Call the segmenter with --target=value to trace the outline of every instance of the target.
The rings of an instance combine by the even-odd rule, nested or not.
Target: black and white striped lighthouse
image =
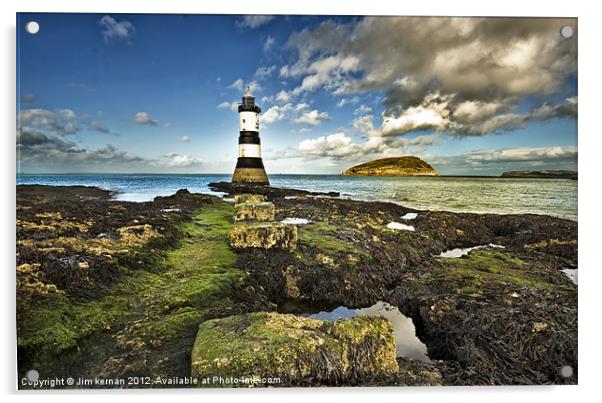
[[[232,183],[247,183],[270,184],[262,162],[260,141],[259,134],[259,116],[261,109],[255,103],[255,97],[251,94],[249,86],[242,98],[242,102],[238,107],[240,123],[239,146],[239,155],[234,173],[232,179]]]

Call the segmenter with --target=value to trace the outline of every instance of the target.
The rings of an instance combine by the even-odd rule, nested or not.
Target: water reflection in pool
[[[334,321],[338,319],[351,318],[358,315],[373,316],[380,316],[390,321],[393,326],[395,335],[397,355],[426,362],[431,362],[427,355],[427,347],[416,337],[415,327],[411,319],[402,314],[399,309],[385,302],[381,301],[370,307],[359,309],[352,309],[342,306],[330,311],[324,311],[309,315],[309,317],[322,320]]]

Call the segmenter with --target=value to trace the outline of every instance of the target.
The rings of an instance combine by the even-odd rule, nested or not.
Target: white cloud
[[[320,112],[316,110],[306,112],[302,113],[299,117],[295,119],[295,123],[307,124],[312,126],[316,126],[320,124],[324,121],[331,119],[327,112]]]
[[[292,104],[288,104],[281,106],[275,105],[266,110],[262,115],[261,120],[264,123],[268,124],[283,120],[288,117],[288,115],[293,108]]]
[[[227,88],[229,88],[234,89],[240,92],[243,90],[244,81],[240,78],[236,80]]]
[[[469,101],[464,101],[456,105],[453,114],[455,120],[462,123],[472,123],[481,121],[494,115],[505,106],[503,103],[499,101],[487,102],[475,100],[467,100]]]
[[[229,109],[233,111],[237,111],[239,103],[235,101],[230,102],[224,101],[217,106],[218,109]]]
[[[383,116],[382,135],[402,134],[417,130],[422,130],[431,129],[441,131],[445,129],[450,125],[448,105],[449,101],[445,98],[440,98],[437,94],[427,96],[422,104],[408,108],[402,111],[400,115],[396,117],[390,116]]]
[[[263,46],[263,51],[265,52],[269,52],[275,43],[275,39],[271,36],[269,34]]]
[[[416,151],[432,144],[435,140],[434,136],[420,136],[413,139],[376,137],[370,138],[366,141],[361,143],[354,142],[352,138],[347,136],[343,132],[301,141],[298,146],[297,154],[289,152],[283,158],[288,158],[300,156],[307,159],[322,158],[327,158],[336,161],[364,161],[375,157],[396,156],[400,156],[405,154],[411,150]]]
[[[365,105],[361,105],[361,106],[355,109],[354,114],[357,115],[364,115],[372,112],[372,108]]]
[[[165,127],[163,128],[170,128],[172,126],[171,122],[165,122],[163,126]]]
[[[340,108],[348,104],[357,104],[355,103],[359,102],[359,98],[356,95],[355,97],[347,98],[342,98],[337,102],[336,106]]]
[[[285,103],[289,101],[291,98],[290,94],[285,91],[286,90],[281,90],[281,91],[277,93],[276,98],[277,101]]]
[[[150,115],[146,112],[137,112],[134,117],[134,121],[136,124],[154,126],[156,126],[160,123],[156,120],[152,119]]]
[[[513,170],[536,169],[577,169],[577,148],[569,146],[551,146],[549,147],[527,147],[472,150],[463,154],[447,156],[438,156],[426,155],[425,159],[441,170],[452,173],[466,174],[477,173],[498,175],[504,171]]]
[[[203,161],[197,158],[190,155],[182,155],[174,153],[171,153],[164,155],[160,161],[158,161],[158,165],[163,166],[170,168],[184,168],[203,165]]]
[[[135,29],[134,25],[130,22],[125,20],[119,21],[108,15],[105,15],[99,20],[99,24],[101,28],[101,34],[105,42],[107,43],[111,40],[121,40],[129,42],[135,34]]]
[[[381,131],[375,129],[373,122],[373,115],[363,115],[365,116],[360,116],[353,120],[352,125],[355,130],[363,136],[368,137],[376,137],[381,135]]]
[[[186,143],[191,141],[191,138],[188,136],[181,136],[180,139],[180,141]]]
[[[247,84],[247,85],[250,89],[251,92],[254,93],[262,91],[262,88],[258,81],[257,83],[255,80],[248,83]]]
[[[480,162],[488,162],[533,161],[553,160],[562,158],[577,159],[577,151],[576,147],[568,146],[553,146],[549,147],[524,147],[489,150],[480,150],[471,152],[466,155],[467,161]]]
[[[236,80],[230,85],[227,87],[236,90],[239,92],[241,92],[246,89],[247,85],[249,87],[252,93],[257,92],[262,90],[262,88],[258,81],[254,80],[250,82],[246,83],[245,83],[243,79],[240,78]]]
[[[294,106],[295,111],[300,111],[308,108],[310,105],[306,103],[302,102]]]
[[[238,25],[242,27],[247,28],[253,29],[266,24],[274,18],[274,16],[266,15],[247,15],[242,17],[243,18],[238,21]]]
[[[358,67],[358,59],[354,56],[330,56],[319,59],[306,66],[298,64],[291,67],[285,66],[281,69],[281,75],[285,77],[296,77],[305,75],[301,83],[292,93],[299,94],[303,92],[311,92],[323,87],[336,93],[342,90],[345,85],[344,74],[356,71]]]
[[[255,73],[255,77],[259,80],[265,79],[270,76],[271,76],[274,71],[277,67],[278,66],[273,65],[271,66],[262,66],[257,69]]]

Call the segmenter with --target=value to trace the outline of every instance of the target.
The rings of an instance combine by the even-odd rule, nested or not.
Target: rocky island
[[[255,185],[234,185],[223,182],[210,185],[228,197],[193,194],[184,189],[171,196],[140,203],[113,200],[111,192],[90,187],[17,186],[17,315],[19,380],[29,369],[36,368],[42,377],[75,376],[110,379],[135,377],[144,383],[116,387],[252,386],[247,384],[178,384],[172,377],[201,379],[274,376],[278,383],[253,386],[577,384],[577,286],[564,272],[577,269],[577,222],[540,215],[470,214],[417,210],[390,203],[356,201],[337,197],[336,193],[323,194]],[[416,336],[426,347],[429,360],[419,360],[398,354],[390,321],[377,317],[357,317],[334,321],[310,318],[309,314],[341,307],[366,308],[380,301],[386,302],[412,320]],[[568,377],[560,375],[563,365],[574,369]]]
[[[506,178],[538,178],[561,179],[572,179],[577,180],[578,176],[577,171],[573,170],[529,170],[525,171],[508,171],[502,173],[501,177]]]
[[[439,176],[438,172],[427,162],[417,157],[411,156],[406,156],[402,157],[383,158],[356,165],[342,172],[343,176]]]

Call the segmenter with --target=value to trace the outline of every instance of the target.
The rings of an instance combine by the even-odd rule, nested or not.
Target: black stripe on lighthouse
[[[257,168],[264,169],[263,163],[261,158],[251,157],[239,157],[237,161],[236,168]]]
[[[259,132],[245,131],[241,131],[239,137],[239,144],[260,144]]]

